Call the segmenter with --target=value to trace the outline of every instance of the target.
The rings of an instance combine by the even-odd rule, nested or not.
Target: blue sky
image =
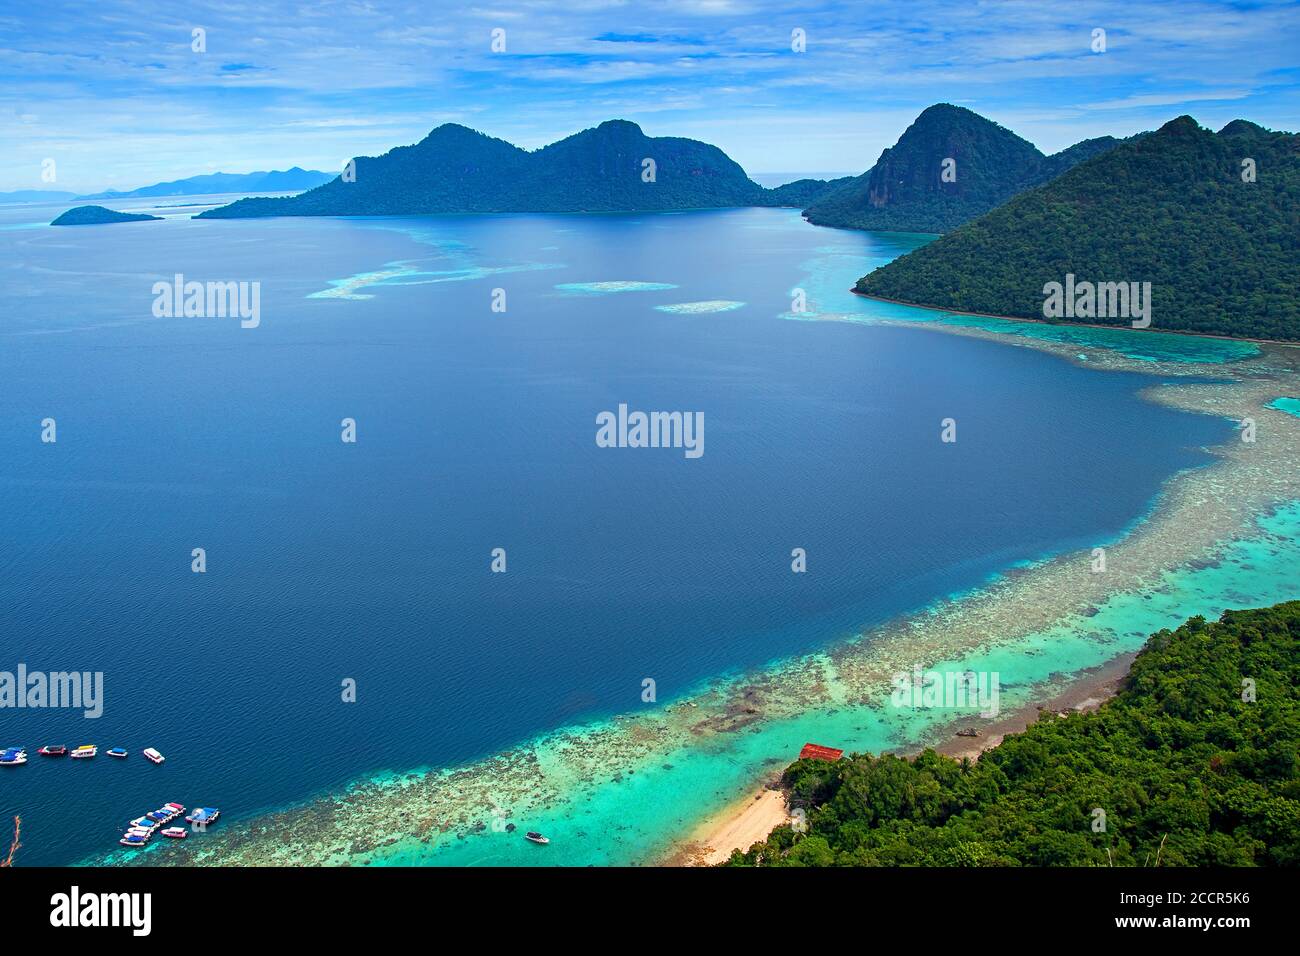
[[[1048,152],[1103,133],[1126,135],[1187,112],[1214,129],[1238,115],[1274,128],[1300,129],[1300,0],[1236,3],[1203,0],[985,3],[931,0],[795,3],[743,0],[638,3],[615,0],[457,4],[437,0],[152,2],[125,0],[67,3],[6,2],[0,18],[0,190],[125,188],[212,171],[238,172],[294,166],[336,170],[352,155],[371,155],[418,140],[440,122],[456,121],[531,149],[615,116],[639,122],[649,135],[693,136],[720,146],[752,173],[864,171],[926,105],[943,101],[964,105],[1013,129]],[[806,31],[806,53],[791,51],[791,31]],[[1092,52],[1092,30],[1106,30],[1106,53]],[[55,159],[56,183],[41,182],[42,161]],[[191,50],[195,27],[206,30],[206,53]],[[504,29],[506,52],[492,53],[491,34]]]

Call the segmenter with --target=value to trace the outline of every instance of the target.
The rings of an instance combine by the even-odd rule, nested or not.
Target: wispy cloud
[[[0,18],[0,189],[39,187],[42,159],[57,158],[61,187],[86,190],[175,178],[216,166],[231,171],[295,165],[333,169],[348,158],[419,140],[437,123],[454,120],[533,147],[614,116],[637,120],[655,135],[693,135],[718,143],[751,171],[862,170],[927,104],[959,102],[1002,122],[1050,152],[1088,136],[1153,128],[1182,111],[1216,126],[1239,114],[1279,129],[1300,126],[1300,73],[1294,65],[1300,0],[1081,0],[1067,5],[1019,1],[957,5],[945,0],[894,0],[790,3],[786,0],[528,0],[466,8],[450,0],[179,0],[99,0],[93,5],[54,0],[40,6],[12,5]],[[1106,30],[1106,52],[1091,49],[1095,29]],[[505,52],[492,52],[493,30],[504,30]],[[790,48],[794,29],[806,36],[806,52]],[[195,52],[194,30],[204,30],[205,52]]]

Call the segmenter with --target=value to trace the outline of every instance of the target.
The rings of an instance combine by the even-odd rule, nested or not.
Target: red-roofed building
[[[806,743],[799,754],[800,759],[809,758],[833,762],[842,758],[844,751],[840,749],[832,748],[812,743]]]

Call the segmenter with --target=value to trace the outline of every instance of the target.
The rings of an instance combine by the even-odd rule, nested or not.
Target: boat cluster
[[[42,756],[53,757],[68,756],[72,759],[90,759],[98,755],[98,747],[92,744],[79,746],[69,751],[65,745],[45,745],[36,752]],[[15,766],[25,764],[29,758],[24,747],[11,747],[0,752],[0,766]],[[147,759],[156,764],[162,764],[166,758],[154,748],[146,748],[142,752]],[[129,752],[123,747],[114,747],[105,751],[109,756],[119,759],[125,759]]]
[[[158,809],[132,820],[118,842],[125,846],[139,848],[145,846],[157,831],[165,838],[184,839],[188,837],[189,831],[180,826],[167,827],[168,824],[185,812],[185,807],[178,803],[167,803]],[[221,813],[215,808],[198,808],[184,819],[194,825],[196,830],[205,829],[207,824],[215,822]]]

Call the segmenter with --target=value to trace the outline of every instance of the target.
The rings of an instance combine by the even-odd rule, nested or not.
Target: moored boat
[[[72,759],[86,759],[95,757],[97,753],[97,747],[94,745],[81,745],[74,749],[70,755]]]
[[[130,821],[130,827],[137,827],[146,829],[150,831],[157,829],[158,824],[147,817],[143,816]]]
[[[539,832],[533,831],[529,831],[525,834],[525,838],[530,841],[542,845],[547,845],[551,841]]]
[[[24,748],[18,747],[13,748],[8,748],[0,752],[0,765],[5,766],[14,766],[23,764],[27,762],[27,754]]]
[[[124,759],[129,755],[125,748],[115,747],[106,751],[107,755],[115,758]]]
[[[147,748],[143,751],[143,755],[152,762],[156,764],[160,764],[164,762],[165,759],[160,752],[153,748]]]
[[[179,814],[184,812],[186,808],[182,805],[178,803],[173,802],[163,805],[175,811]]]
[[[216,822],[221,812],[216,808],[198,808],[191,814],[185,817],[186,821],[201,827]]]
[[[62,745],[47,745],[40,748],[37,752],[44,756],[64,756],[68,752],[66,746]]]
[[[182,827],[171,827],[161,831],[161,835],[165,837],[177,839],[184,839],[188,837],[188,831]]]
[[[148,841],[148,837],[142,836],[137,834],[129,833],[123,836],[118,842],[125,846],[140,848],[146,845]]]

